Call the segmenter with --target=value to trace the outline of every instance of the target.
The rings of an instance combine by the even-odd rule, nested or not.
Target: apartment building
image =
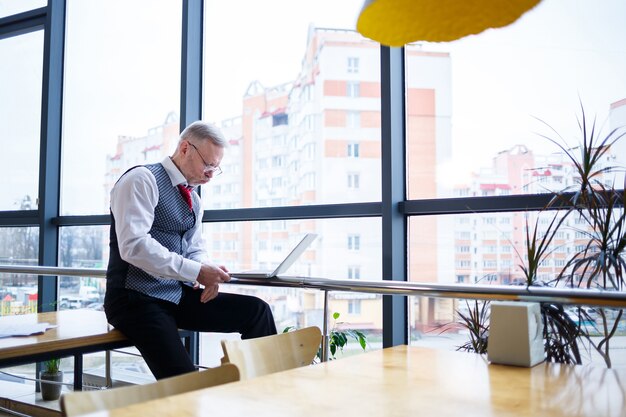
[[[219,123],[229,142],[222,165],[224,173],[201,190],[205,208],[211,210],[253,207],[302,206],[307,205],[378,201],[381,197],[380,49],[378,44],[363,38],[354,31],[310,27],[300,72],[294,80],[268,88],[253,80],[243,95],[241,114]],[[288,274],[328,278],[382,280],[380,221],[367,219],[356,221],[302,219],[298,221],[279,221],[207,223],[203,225],[209,252],[214,261],[239,269],[274,269],[305,232],[317,233],[319,237]],[[436,179],[437,162],[448,156],[450,145],[450,56],[444,53],[423,52],[418,44],[407,47],[407,59],[412,68],[420,68],[407,79],[408,134],[410,138],[407,161],[420,169],[408,169],[414,197],[444,193]],[[149,130],[145,137],[132,138],[119,136],[117,154],[108,157],[105,189],[109,190],[115,180],[127,167],[160,159],[171,152],[175,143],[177,120],[172,113],[162,126]],[[319,322],[323,304],[322,294],[282,289],[229,288],[230,290],[256,294],[270,300],[278,312],[276,321]],[[378,331],[382,328],[382,303],[379,295],[343,293],[331,295],[331,309],[341,313],[342,320],[353,327]],[[421,251],[411,264],[415,280],[438,281],[443,261],[437,252],[442,243],[436,243]],[[435,237],[440,220],[421,222],[411,229],[412,235],[427,234]],[[423,315],[416,306],[415,321],[421,321],[432,308],[422,301]],[[446,317],[450,319],[452,310],[448,307]]]

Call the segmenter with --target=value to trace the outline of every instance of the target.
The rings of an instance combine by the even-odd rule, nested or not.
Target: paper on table
[[[52,325],[46,322],[41,323],[13,325],[9,325],[0,327],[0,338],[6,337],[19,336],[27,336],[31,335],[44,333],[48,329],[57,327],[56,325]]]

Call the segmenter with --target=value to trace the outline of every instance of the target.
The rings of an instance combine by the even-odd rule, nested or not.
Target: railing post
[[[323,323],[322,346],[322,350],[321,361],[324,362],[328,361],[329,340],[328,319],[328,309],[329,291],[324,289],[324,298],[323,319]]]

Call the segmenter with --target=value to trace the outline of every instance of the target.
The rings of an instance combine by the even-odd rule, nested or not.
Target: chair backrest
[[[320,346],[321,338],[321,330],[317,327],[313,326],[281,334],[245,340],[223,340],[221,343],[224,354],[221,363],[233,363],[240,369],[241,380],[307,365],[312,363]]]
[[[97,391],[78,391],[64,394],[60,400],[62,415],[71,417],[97,411],[107,410],[191,391],[240,380],[239,370],[232,364],[226,364],[218,367],[159,380],[153,383],[121,387]]]

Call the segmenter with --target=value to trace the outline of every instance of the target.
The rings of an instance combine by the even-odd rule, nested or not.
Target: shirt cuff
[[[181,278],[185,281],[195,283],[199,274],[201,267],[201,263],[187,258],[183,258],[182,269],[181,267],[180,274]]]

